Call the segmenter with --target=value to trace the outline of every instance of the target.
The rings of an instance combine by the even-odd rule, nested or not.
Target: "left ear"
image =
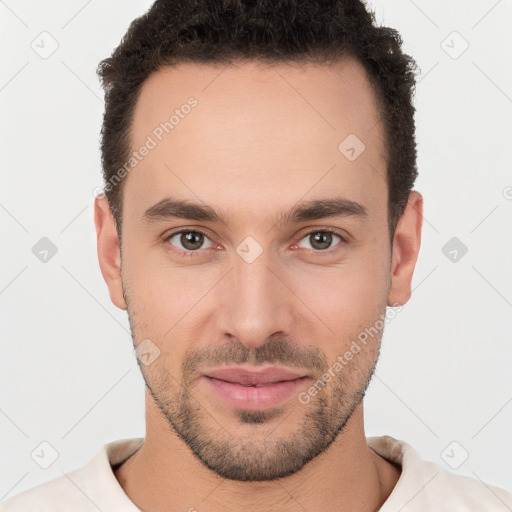
[[[423,217],[423,196],[418,192],[414,190],[410,192],[407,205],[403,213],[398,222],[393,242],[391,278],[390,288],[388,294],[388,306],[396,306],[405,304],[411,298],[411,283],[421,243],[421,236]]]

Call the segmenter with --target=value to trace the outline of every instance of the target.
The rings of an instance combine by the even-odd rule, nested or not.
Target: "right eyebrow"
[[[142,217],[142,222],[149,223],[175,218],[179,218],[200,221],[205,221],[218,222],[226,224],[226,220],[222,214],[216,212],[213,208],[184,200],[177,199],[166,197],[146,210]]]

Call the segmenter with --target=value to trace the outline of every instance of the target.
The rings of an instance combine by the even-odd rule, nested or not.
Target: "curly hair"
[[[264,61],[274,63],[287,62],[328,64],[349,56],[354,57],[363,65],[376,97],[385,138],[388,197],[387,201],[389,234],[392,242],[398,221],[406,206],[409,195],[417,176],[415,130],[413,100],[416,64],[413,59],[401,50],[402,40],[396,29],[376,26],[374,14],[359,0],[156,0],[145,14],[134,20],[112,55],[99,63],[97,72],[105,92],[105,109],[101,134],[101,153],[104,182],[108,183],[129,158],[131,148],[130,131],[136,102],[143,83],[151,74],[163,67],[187,61],[202,63],[228,63],[240,60]],[[105,188],[105,192],[120,236],[121,230],[123,179],[118,186]]]

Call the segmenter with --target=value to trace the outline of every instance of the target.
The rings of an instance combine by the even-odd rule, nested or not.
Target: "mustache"
[[[317,348],[309,347],[301,347],[283,338],[271,337],[267,342],[255,348],[250,349],[238,341],[231,340],[225,345],[192,350],[186,353],[182,366],[183,375],[190,375],[197,372],[202,366],[219,366],[227,363],[238,364],[247,363],[256,366],[266,364],[280,365],[310,370],[314,372],[323,373],[328,367],[327,357]]]

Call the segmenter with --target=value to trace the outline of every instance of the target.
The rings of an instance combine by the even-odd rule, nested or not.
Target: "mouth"
[[[257,371],[251,371],[246,368],[237,367],[212,370],[205,373],[204,378],[213,392],[227,404],[237,409],[256,410],[261,410],[275,407],[298,391],[298,389],[309,377],[303,373],[298,373],[284,368],[272,367]]]
[[[249,386],[257,386],[274,384],[280,382],[284,382],[304,377],[306,373],[299,373],[280,367],[269,367],[256,371],[241,367],[232,367],[210,370],[204,374],[208,377],[237,384]]]

